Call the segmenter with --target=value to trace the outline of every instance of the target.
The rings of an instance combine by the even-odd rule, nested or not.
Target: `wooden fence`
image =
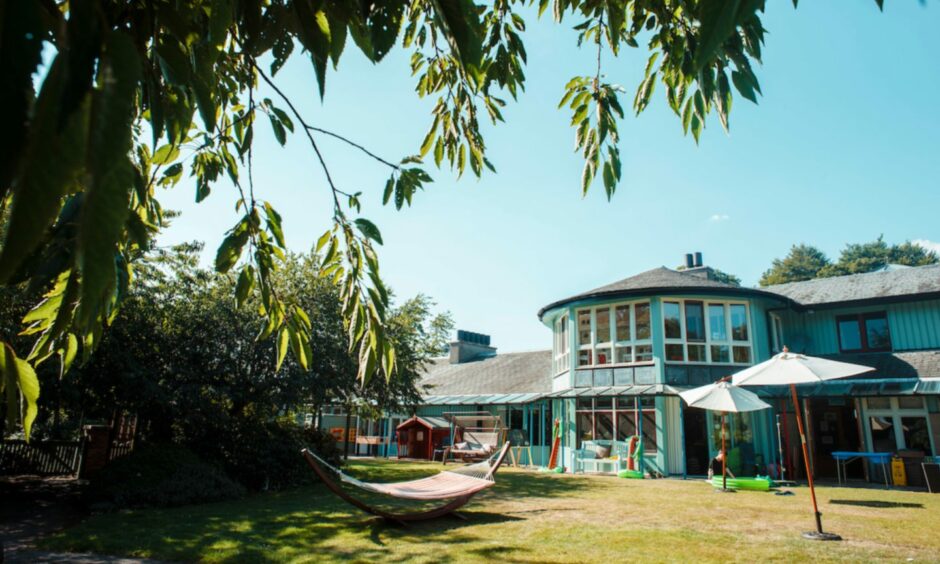
[[[76,475],[79,469],[83,447],[80,441],[51,441],[26,443],[22,440],[7,440],[0,443],[0,475],[17,475],[28,474],[45,476]]]

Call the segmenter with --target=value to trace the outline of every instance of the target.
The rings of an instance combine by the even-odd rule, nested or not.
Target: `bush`
[[[165,444],[144,446],[113,462],[92,478],[89,491],[93,504],[103,504],[121,508],[148,507],[165,507],[218,501],[240,497],[245,494],[245,488],[232,480],[218,468],[203,461],[191,451],[181,446]]]
[[[197,450],[218,459],[224,466],[229,476],[253,491],[279,489],[310,482],[314,475],[299,452],[304,448],[311,449],[332,464],[338,464],[340,459],[334,438],[327,433],[314,429],[304,429],[289,421],[262,422],[249,420],[242,420],[219,436],[213,444]]]

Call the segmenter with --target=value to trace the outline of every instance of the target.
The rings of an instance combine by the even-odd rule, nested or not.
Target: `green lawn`
[[[748,561],[771,559],[858,560],[935,560],[940,554],[940,495],[873,489],[821,487],[818,493],[826,527],[844,536],[844,542],[826,543],[801,540],[800,532],[812,528],[808,489],[796,488],[794,497],[755,492],[721,495],[701,481],[661,480],[636,481],[603,476],[582,477],[543,474],[504,468],[499,473],[496,487],[480,495],[463,510],[466,522],[452,517],[406,527],[387,524],[343,504],[320,485],[279,493],[257,495],[238,501],[163,510],[143,510],[96,516],[44,542],[43,549],[147,557],[179,561],[405,561],[432,562],[444,559],[465,561],[546,562],[649,560],[725,560]],[[438,472],[440,465],[369,461],[352,463],[350,472],[378,481],[394,481]]]

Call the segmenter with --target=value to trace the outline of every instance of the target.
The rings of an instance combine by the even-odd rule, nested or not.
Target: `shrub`
[[[129,454],[112,462],[92,478],[89,493],[94,504],[103,504],[119,508],[148,507],[165,507],[218,501],[240,497],[245,494],[245,488],[228,477],[218,468],[203,461],[191,451],[181,446],[166,444],[142,446]]]
[[[205,448],[200,447],[198,451],[219,460],[230,476],[252,491],[278,489],[309,482],[314,476],[299,452],[304,448],[309,448],[331,463],[339,464],[339,453],[332,435],[315,429],[303,429],[292,422],[284,421],[263,422],[248,420],[241,420]]]

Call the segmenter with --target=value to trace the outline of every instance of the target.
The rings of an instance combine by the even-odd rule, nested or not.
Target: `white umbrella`
[[[682,392],[678,395],[691,407],[722,412],[722,428],[721,432],[722,444],[722,490],[727,492],[727,474],[725,437],[726,419],[727,412],[749,412],[772,407],[760,399],[756,394],[733,385],[725,379],[718,382]]]
[[[795,385],[807,383],[818,383],[828,380],[848,377],[875,370],[871,367],[841,362],[791,353],[784,347],[783,351],[764,362],[734,374],[732,378],[732,384],[746,386],[755,385],[789,385],[796,414],[807,478],[810,489],[816,525],[816,533],[804,533],[804,537],[819,540],[841,540],[838,535],[823,532],[821,518],[816,499],[812,472],[810,468],[807,446],[801,411]]]

